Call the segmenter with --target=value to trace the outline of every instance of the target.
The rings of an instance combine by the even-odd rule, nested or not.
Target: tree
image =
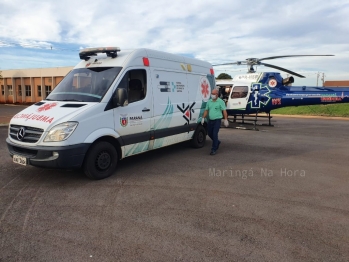
[[[232,78],[229,74],[223,73],[221,73],[221,75],[220,73],[216,79],[232,79]]]

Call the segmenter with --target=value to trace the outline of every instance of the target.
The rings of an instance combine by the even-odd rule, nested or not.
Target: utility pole
[[[318,82],[320,74],[320,72],[318,72],[317,75],[317,82],[316,86],[318,86]]]
[[[324,86],[325,76],[324,72],[323,74],[322,72],[322,79],[321,77],[322,82],[322,86]]]

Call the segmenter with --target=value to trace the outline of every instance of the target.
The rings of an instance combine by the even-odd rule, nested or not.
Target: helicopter
[[[258,113],[266,113],[269,120],[269,125],[271,125],[271,119],[270,112],[275,109],[283,107],[337,103],[349,103],[349,87],[339,88],[331,88],[312,86],[293,86],[295,76],[301,78],[305,78],[305,76],[284,68],[263,62],[264,60],[295,57],[322,56],[334,56],[332,55],[287,55],[283,56],[274,56],[262,58],[249,58],[244,61],[240,61],[213,65],[213,66],[232,65],[247,65],[248,70],[246,74],[240,74],[235,76],[230,80],[215,81],[218,88],[220,96],[225,102],[228,116],[234,116],[235,121],[237,116],[242,116],[242,121],[245,115],[255,114],[254,124],[256,124]],[[287,73],[293,76],[283,78],[279,72],[265,72],[257,73],[254,67],[261,65],[279,70]]]

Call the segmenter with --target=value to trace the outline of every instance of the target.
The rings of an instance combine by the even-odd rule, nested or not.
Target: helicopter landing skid
[[[272,116],[268,112],[266,116],[264,116],[258,115],[258,111],[255,115],[244,114],[238,115],[234,115],[233,118],[229,118],[228,116],[228,121],[231,123],[249,125],[253,125],[253,128],[249,128],[244,126],[236,126],[232,128],[247,130],[253,130],[258,131],[260,130],[256,127],[259,126],[273,126],[275,125],[271,124],[271,120]],[[257,121],[261,118],[267,118],[268,122],[269,123],[264,123],[258,124]]]

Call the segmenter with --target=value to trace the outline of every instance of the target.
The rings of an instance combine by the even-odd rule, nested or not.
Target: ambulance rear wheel
[[[115,170],[117,165],[118,157],[117,151],[113,145],[108,142],[102,141],[92,145],[87,154],[83,165],[83,169],[86,176],[92,179],[98,180],[106,178],[112,175]]]
[[[205,145],[206,137],[206,129],[201,125],[199,125],[196,130],[191,141],[191,143],[192,147],[197,148],[201,148]]]

